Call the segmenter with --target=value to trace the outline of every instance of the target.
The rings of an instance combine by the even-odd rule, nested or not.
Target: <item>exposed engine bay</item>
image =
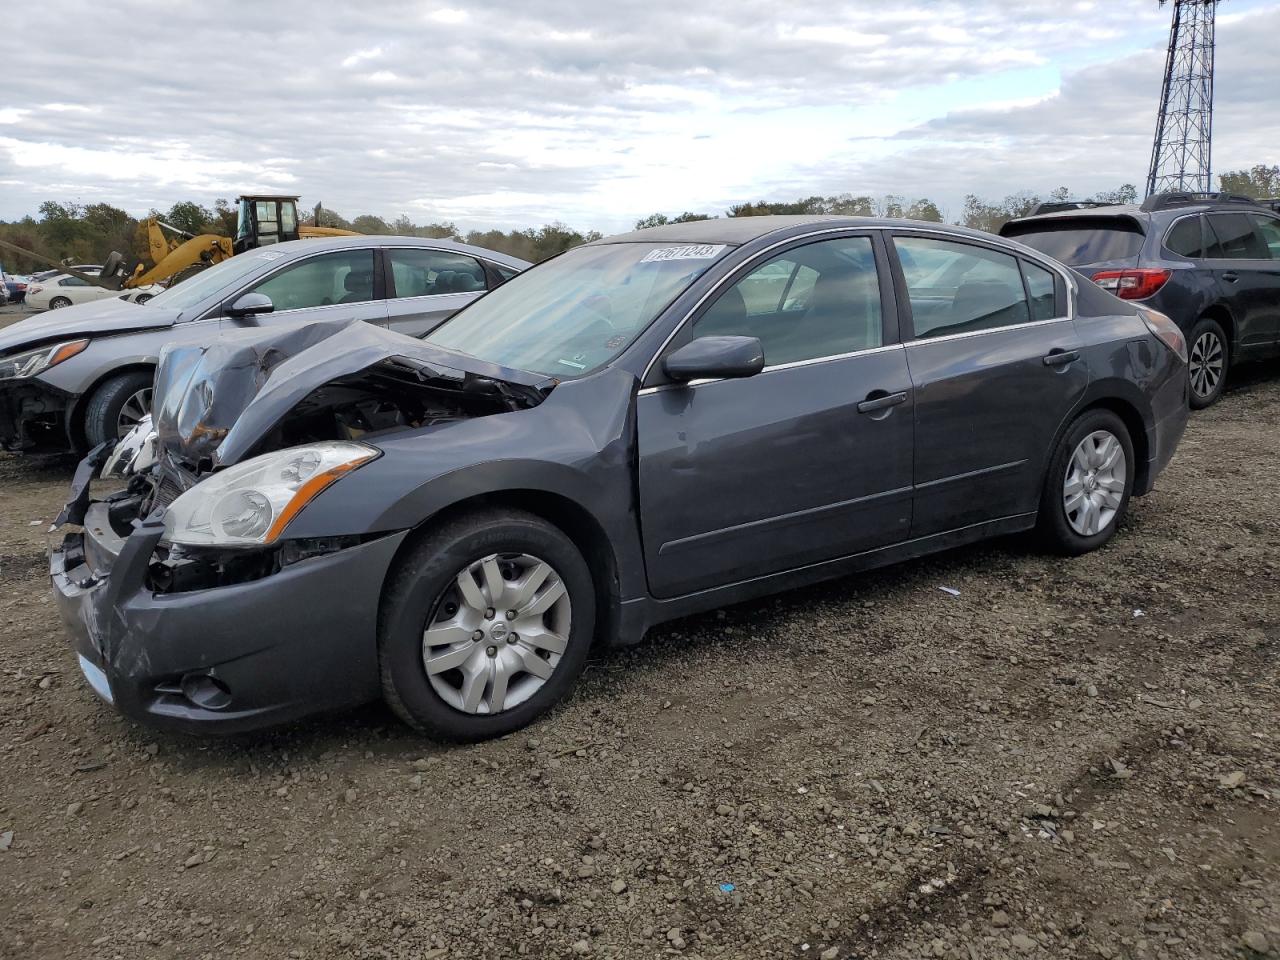
[[[378,437],[537,406],[556,384],[555,380],[490,366],[357,320],[286,329],[241,331],[202,347],[175,347],[164,352],[157,372],[154,411],[112,449],[95,450],[84,462],[73,485],[73,497],[59,522],[97,523],[103,535],[124,539],[140,519],[167,509],[183,493],[221,469],[259,455],[324,441],[376,441]],[[149,568],[149,584],[156,593],[199,589],[263,578],[294,562],[359,543],[360,537],[313,541],[289,540],[250,549],[216,549],[160,544]],[[91,503],[87,484],[98,474],[127,480],[127,489]]]

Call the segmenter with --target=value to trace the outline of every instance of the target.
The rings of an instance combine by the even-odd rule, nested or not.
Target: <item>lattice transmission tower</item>
[[[1210,191],[1211,150],[1216,0],[1172,0],[1174,9],[1160,105],[1147,185],[1147,195],[1168,191]],[[1162,6],[1169,0],[1159,0]]]

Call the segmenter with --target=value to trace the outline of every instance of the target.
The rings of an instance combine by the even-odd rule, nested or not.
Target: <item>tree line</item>
[[[56,259],[82,263],[98,263],[112,250],[149,265],[146,221],[104,202],[85,205],[49,200],[39,206],[38,215],[0,224],[0,238]],[[349,220],[332,210],[321,211],[321,226],[339,227],[370,235],[400,235],[453,239],[536,262],[602,236],[598,231],[576,229],[559,222],[528,229],[462,231],[450,221],[417,224],[404,214],[392,221],[366,213]],[[788,201],[761,200],[736,204],[721,212],[655,213],[636,221],[635,229],[705,219],[779,214],[871,216],[943,222],[946,218],[941,208],[929,198],[911,199],[896,195],[877,196],[846,194],[814,196]],[[1029,214],[1039,202],[1072,198],[1067,186],[1043,196],[1023,191],[995,201],[969,194],[953,222],[994,233],[1008,220]],[[236,208],[227,199],[218,198],[208,207],[193,201],[178,202],[166,211],[152,210],[149,215],[191,234],[211,233],[233,237],[236,226]],[[1259,198],[1280,196],[1280,165],[1257,164],[1250,168],[1226,172],[1219,177],[1220,190]],[[0,251],[0,261],[9,272],[22,273],[45,268],[41,261]],[[1136,203],[1139,190],[1130,183],[1099,194],[1086,199],[1118,203]],[[303,222],[314,224],[314,214]]]

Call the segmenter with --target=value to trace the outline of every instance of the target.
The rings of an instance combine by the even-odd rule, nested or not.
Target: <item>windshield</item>
[[[1130,218],[1087,218],[1032,222],[1011,225],[1002,232],[1003,236],[1016,240],[1068,265],[1077,265],[1129,259],[1137,257],[1143,245],[1144,235],[1139,225]]]
[[[561,378],[581,376],[599,368],[621,353],[670,303],[729,248],[722,244],[621,243],[579,247],[517,276],[488,293],[429,335],[427,341],[492,363]]]
[[[146,305],[181,311],[192,307],[221,290],[231,286],[241,279],[264,267],[264,260],[281,258],[282,254],[261,254],[249,253],[236,256],[199,272],[151,298]]]

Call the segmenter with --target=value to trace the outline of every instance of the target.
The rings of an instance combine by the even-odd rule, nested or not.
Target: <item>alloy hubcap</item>
[[[1068,464],[1063,487],[1063,506],[1068,522],[1074,531],[1084,536],[1093,536],[1106,529],[1113,521],[1122,502],[1127,478],[1127,462],[1123,447],[1115,435],[1105,429],[1091,432],[1078,444]]]
[[[1202,398],[1211,395],[1217,387],[1222,377],[1224,362],[1224,351],[1222,342],[1216,333],[1209,331],[1202,334],[1195,342],[1190,353],[1189,364],[1190,383],[1197,396]]]
[[[117,437],[123,437],[139,423],[142,418],[151,412],[153,390],[150,386],[136,392],[128,398],[122,407],[118,416],[117,429]]]
[[[541,688],[554,671],[567,646],[571,622],[570,598],[561,578],[549,564],[528,554],[492,554],[465,567],[437,600],[423,634],[422,662],[434,691],[453,708],[469,714],[496,714],[519,705]]]

